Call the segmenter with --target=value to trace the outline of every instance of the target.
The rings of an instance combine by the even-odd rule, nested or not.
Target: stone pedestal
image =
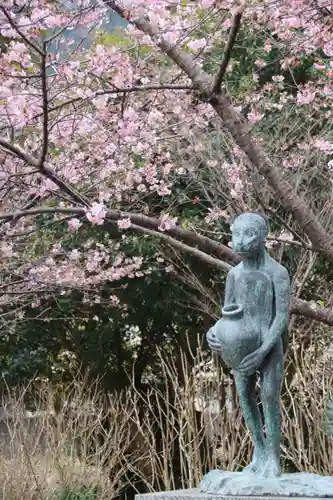
[[[180,490],[140,494],[136,495],[136,500],[280,500],[289,498],[290,499],[295,498],[295,495],[291,494],[291,495],[286,494],[282,496],[281,495],[255,494],[254,493],[246,495],[227,495],[221,494],[205,493],[197,489],[188,489],[184,490]],[[327,500],[333,500],[333,487],[330,495],[310,496],[304,496],[296,495],[297,500],[322,500],[324,497]]]
[[[273,498],[271,497],[288,498],[333,498],[333,476],[322,476],[311,473],[295,473],[283,474],[278,477],[265,478],[255,474],[240,472],[231,472],[219,470],[213,470],[205,475],[200,485],[200,491],[210,495],[231,496],[241,498],[250,497]]]

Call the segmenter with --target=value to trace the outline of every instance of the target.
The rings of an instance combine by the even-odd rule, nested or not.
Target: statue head
[[[235,252],[245,257],[253,257],[265,248],[265,242],[268,232],[268,226],[266,220],[260,214],[248,212],[242,214],[235,219],[232,226],[232,247]]]

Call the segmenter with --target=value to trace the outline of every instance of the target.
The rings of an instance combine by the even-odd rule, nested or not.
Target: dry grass
[[[286,368],[287,372],[292,366],[294,374],[289,383],[285,383],[283,398],[282,415],[284,441],[282,450],[284,458],[294,465],[297,470],[306,471],[331,476],[333,468],[333,439],[327,435],[326,410],[327,402],[332,396],[333,381],[332,366],[333,357],[329,339],[320,346],[314,334],[315,340],[306,347],[300,342],[294,342],[289,354],[289,364]],[[322,333],[314,329],[313,334]]]
[[[141,466],[145,458],[141,456],[140,436],[134,424],[132,401],[127,393],[119,396],[107,397],[98,390],[98,382],[90,386],[86,379],[78,377],[74,384],[62,392],[60,402],[58,393],[49,385],[41,386],[35,394],[35,405],[43,409],[31,419],[24,416],[23,403],[25,391],[16,391],[10,395],[11,416],[1,423],[3,432],[1,443],[0,464],[2,472],[0,483],[3,493],[3,498],[32,499],[49,497],[53,492],[71,488],[83,488],[90,491],[97,490],[99,500],[116,497],[123,485],[124,478],[130,469],[134,467],[140,457]],[[142,474],[146,470],[142,465]]]
[[[176,365],[161,356],[161,384],[140,395],[133,386],[121,395],[105,396],[99,390],[98,381],[90,386],[86,378],[78,377],[72,385],[60,391],[47,384],[34,388],[35,404],[42,410],[32,418],[26,418],[23,409],[23,399],[31,387],[10,392],[6,402],[12,405],[10,418],[1,422],[3,434],[0,443],[0,486],[3,498],[10,500],[55,498],[65,500],[64,491],[82,491],[69,499],[103,500],[117,497],[124,486],[140,478],[148,490],[196,487],[206,470],[217,467],[236,469],[249,460],[251,445],[239,411],[224,402],[221,408],[216,400],[217,384],[213,369],[207,372],[190,368],[184,357],[182,363],[184,384],[180,387]],[[290,361],[297,370],[285,386],[283,397],[283,458],[296,469],[326,474],[333,473],[333,440],[327,436],[323,427],[323,417],[327,398],[332,386],[329,371],[317,371],[314,365],[319,355],[313,355],[310,348],[307,355],[292,351]],[[221,378],[218,384],[228,390],[228,384]],[[199,351],[197,362],[204,362]],[[59,497],[52,497],[57,491]]]

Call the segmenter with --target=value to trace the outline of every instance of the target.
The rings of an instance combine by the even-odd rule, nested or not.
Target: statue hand
[[[264,351],[263,350],[259,348],[246,356],[245,357],[240,364],[237,369],[238,372],[245,376],[249,376],[254,374],[260,367],[262,364],[264,360],[266,355]]]
[[[214,330],[214,326],[212,329],[211,327],[207,333],[206,338],[208,344],[210,348],[213,352],[220,352],[221,350],[221,346],[216,336]]]

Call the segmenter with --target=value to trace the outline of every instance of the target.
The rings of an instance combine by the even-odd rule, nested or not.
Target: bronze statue
[[[226,282],[224,306],[222,310],[222,317],[207,334],[207,341],[212,350],[219,353],[224,360],[232,369],[241,407],[245,422],[250,432],[254,445],[252,462],[244,469],[243,473],[252,473],[264,478],[276,477],[280,475],[280,436],[281,432],[280,415],[280,396],[284,365],[284,354],[288,344],[288,317],[290,290],[290,279],[286,268],[270,257],[265,248],[268,227],[264,218],[256,213],[244,213],[236,218],[232,227],[232,249],[242,257],[243,261],[229,271]],[[265,435],[263,429],[263,424],[256,400],[255,389],[258,372],[260,377],[260,393],[264,417]]]

